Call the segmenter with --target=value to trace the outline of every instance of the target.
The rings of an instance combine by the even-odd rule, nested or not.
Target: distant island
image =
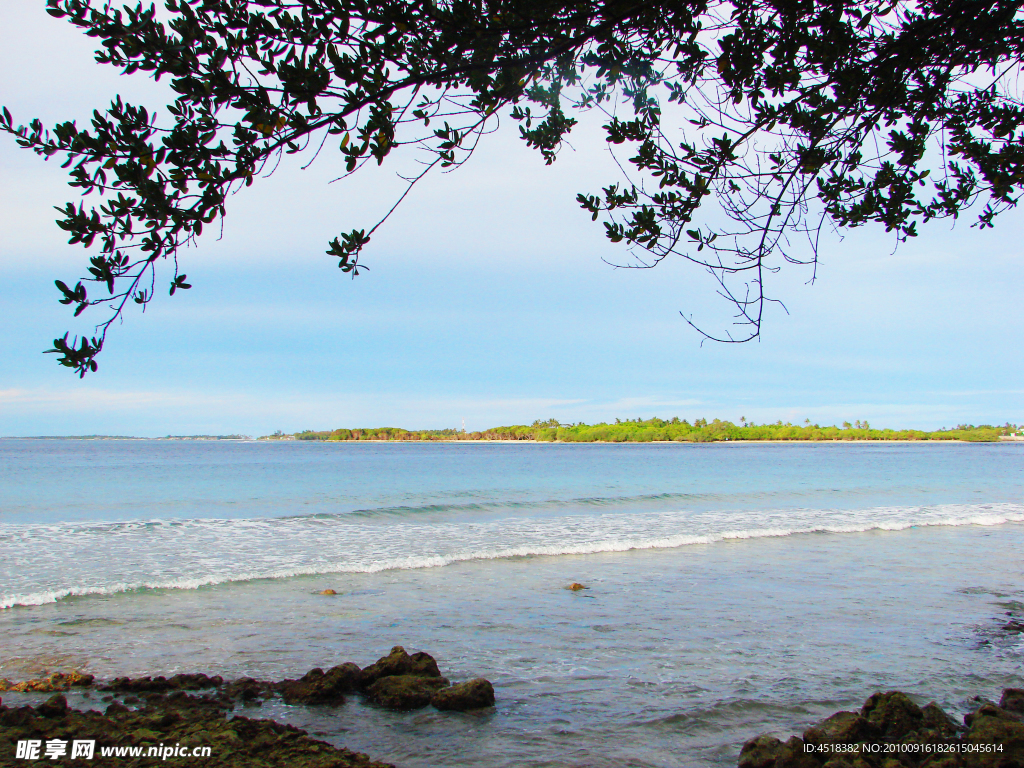
[[[263,440],[348,441],[512,441],[563,442],[697,442],[754,441],[946,441],[991,442],[1024,438],[1021,427],[1008,423],[1002,426],[964,424],[936,431],[877,429],[870,427],[867,421],[844,422],[839,426],[821,426],[807,421],[802,425],[781,422],[758,424],[741,419],[740,424],[718,419],[697,419],[692,422],[676,417],[667,420],[658,418],[626,420],[590,425],[582,423],[561,423],[554,419],[534,422],[530,425],[504,426],[470,432],[455,429],[433,430],[408,430],[394,427],[348,428],[321,431],[307,430],[291,434],[280,432],[259,438]]]

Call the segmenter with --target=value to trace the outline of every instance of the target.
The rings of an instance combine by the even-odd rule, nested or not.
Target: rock
[[[955,754],[937,754],[926,758],[920,765],[920,768],[963,768],[964,763],[959,755]],[[883,768],[888,768],[884,765]]]
[[[793,736],[783,744],[775,764],[775,768],[819,768],[820,762],[814,754],[806,751],[804,741],[798,737]]]
[[[844,743],[849,744],[877,740],[881,734],[880,729],[856,712],[843,711],[835,714],[806,730],[804,734],[804,742],[815,745]]]
[[[129,747],[186,744],[190,747],[210,747],[212,755],[200,762],[209,768],[248,768],[278,766],[293,768],[395,768],[363,755],[313,739],[300,729],[270,721],[237,717],[227,720],[224,712],[195,707],[196,696],[176,691],[143,710],[132,711],[112,703],[106,715],[93,711],[80,711],[68,708],[62,696],[36,707],[0,708],[0,766],[12,766],[25,762],[14,757],[18,740],[87,738],[96,740],[96,755],[93,761],[81,762],[101,768],[113,768],[135,762],[100,756],[100,747]],[[167,764],[179,764],[176,759]]]
[[[381,678],[391,676],[413,676],[441,678],[441,674],[433,657],[426,653],[420,652],[409,655],[402,646],[395,646],[387,656],[382,657],[375,663],[363,669],[359,685],[366,689]]]
[[[1024,689],[1005,689],[999,705],[976,696],[979,708],[963,718],[968,728],[964,732],[934,701],[920,709],[902,692],[876,693],[867,700],[860,712],[839,712],[810,728],[804,734],[805,742],[816,746],[870,744],[873,748],[857,752],[846,750],[831,752],[825,750],[809,753],[804,750],[804,742],[795,737],[784,743],[767,734],[746,743],[739,756],[739,768],[1024,768],[1024,711]]]
[[[861,715],[870,723],[878,729],[880,736],[888,741],[898,741],[911,732],[917,730],[922,726],[924,718],[921,708],[914,703],[902,692],[892,691],[885,693],[876,693],[869,697],[861,709]]]
[[[989,717],[1006,720],[1015,721],[1020,721],[1020,715],[1016,713],[1002,708],[991,702],[985,702],[975,711],[964,716],[965,725],[970,727],[978,717]]]
[[[484,678],[477,678],[435,692],[430,701],[433,706],[440,710],[463,711],[494,706],[495,696],[492,684]]]
[[[138,678],[120,677],[101,687],[101,691],[158,692],[174,690],[198,690],[217,687],[223,684],[223,678],[218,675],[210,676],[201,673],[197,674],[177,674],[169,678],[162,676],[151,677],[147,676]]]
[[[1001,752],[971,752],[969,765],[973,768],[988,768],[1016,766],[1024,765],[1024,723],[1008,711],[986,703],[970,717],[969,728],[961,739],[965,744],[990,745],[1001,745]]]
[[[337,593],[334,589],[328,588],[323,590],[318,594],[330,596],[337,595]]]
[[[739,768],[774,768],[777,758],[783,749],[783,742],[777,738],[768,734],[763,734],[746,742],[741,749],[738,764]]]
[[[1024,713],[1024,689],[1012,688],[1008,688],[1003,690],[999,705],[1002,709],[1017,713]]]
[[[322,704],[340,704],[344,702],[344,694],[360,687],[363,675],[359,667],[351,662],[330,668],[326,673],[316,667],[298,680],[285,680],[278,685],[285,703]]]
[[[91,685],[94,679],[93,675],[83,674],[77,671],[73,671],[69,673],[54,673],[43,679],[34,679],[16,683],[6,679],[0,680],[0,691],[25,692],[47,692],[66,691],[72,687],[87,686]]]
[[[957,725],[934,701],[922,708],[922,712],[923,718],[922,725],[927,728],[948,731],[949,735],[954,735],[960,729]]]
[[[148,707],[167,708],[203,708],[211,710],[220,710],[229,711],[234,709],[234,701],[227,693],[220,691],[214,695],[194,695],[178,690],[165,695],[159,693],[149,694],[146,698]]]
[[[247,704],[269,698],[273,693],[276,687],[271,683],[247,677],[229,682],[222,687],[224,693],[234,699],[239,699]]]
[[[400,710],[417,709],[428,705],[438,688],[446,686],[448,681],[441,677],[428,677],[408,674],[406,675],[391,675],[380,678],[365,691],[367,701],[389,709]]]
[[[57,694],[38,706],[36,710],[39,715],[48,718],[57,718],[64,717],[68,710],[67,701],[63,695]]]
[[[822,766],[822,768],[875,768],[862,757],[858,755],[843,755],[828,759]]]
[[[196,674],[177,674],[168,679],[172,688],[179,690],[200,690],[210,688],[218,687],[224,683],[223,678],[218,675],[210,676],[200,673]]]

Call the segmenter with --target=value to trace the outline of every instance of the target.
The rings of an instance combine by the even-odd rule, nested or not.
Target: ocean
[[[497,707],[483,713],[385,712],[351,701],[334,710],[269,702],[248,714],[291,722],[324,739],[406,768],[434,766],[658,766],[734,766],[742,742],[765,731],[785,737],[840,709],[857,707],[874,691],[898,689],[959,714],[1005,687],[1024,687],[1024,635],[1003,630],[1009,618],[1024,618],[1024,444],[883,443],[697,444],[349,443],[4,439],[0,452],[0,677],[16,679],[73,667],[102,677],[189,672],[280,679],[350,660],[364,666],[398,645],[432,653],[449,679],[485,676],[496,685]]]

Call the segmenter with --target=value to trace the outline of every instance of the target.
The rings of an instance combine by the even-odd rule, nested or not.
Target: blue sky
[[[942,427],[962,422],[1024,422],[1024,363],[1018,338],[1024,317],[1024,220],[1018,211],[1004,216],[993,232],[940,222],[894,252],[893,239],[876,228],[825,239],[816,284],[806,269],[787,267],[770,286],[790,312],[772,311],[760,342],[741,345],[704,344],[679,316],[681,310],[720,328],[726,312],[704,273],[677,260],[647,271],[616,270],[605,264],[628,258],[574,203],[576,191],[594,192],[617,176],[595,122],[574,131],[572,145],[551,168],[519,142],[511,124],[485,142],[468,166],[418,187],[369,246],[369,272],[351,281],[323,251],[338,232],[373,224],[401,187],[389,165],[334,185],[341,166],[328,152],[306,172],[286,161],[278,173],[231,199],[222,240],[210,231],[181,258],[193,290],[156,301],[112,330],[97,373],[80,380],[41,353],[63,331],[90,332],[98,310],[74,323],[52,285],[56,277],[71,283],[84,273],[86,251],[67,245],[51,207],[76,198],[59,166],[0,140],[0,266],[4,332],[0,339],[0,435],[247,433],[363,425],[479,428],[551,417],[566,421],[662,416],[837,422],[863,418],[878,426]],[[7,0],[0,11],[0,99],[19,121],[77,119],[80,125],[115,93],[163,110],[164,88],[93,64],[90,40],[45,14],[38,0]]]

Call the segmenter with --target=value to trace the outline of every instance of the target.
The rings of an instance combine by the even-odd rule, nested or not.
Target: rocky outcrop
[[[437,691],[429,701],[435,708],[445,711],[465,711],[495,706],[495,696],[492,684],[484,678],[478,678]]]
[[[393,675],[380,678],[365,690],[366,700],[376,705],[395,710],[408,710],[421,708],[428,705],[439,688],[447,687],[448,681],[442,677],[427,677],[415,675]]]
[[[1008,688],[1003,691],[999,706],[1003,709],[1017,713],[1024,714],[1024,689]]]
[[[786,743],[773,736],[766,734],[749,741],[743,746],[739,760],[739,768],[820,768],[820,764],[805,751],[803,739],[793,736]]]
[[[418,652],[411,655],[401,646],[394,646],[390,653],[362,670],[361,687],[368,688],[381,678],[386,677],[407,675],[438,678],[442,677],[435,659],[425,652]]]
[[[1024,725],[1020,713],[986,702],[979,709],[965,717],[965,722],[968,727],[962,738],[962,743],[981,746],[988,745],[998,745],[1003,748],[998,752],[977,752],[968,766],[982,768],[1008,768],[1012,766],[1024,766]]]
[[[858,712],[839,712],[808,728],[802,738],[794,737],[785,742],[771,735],[761,735],[745,743],[738,759],[739,768],[1024,768],[1024,689],[1005,689],[999,705],[985,701],[958,726],[935,702],[919,708],[906,694],[897,691],[873,694]]]
[[[118,677],[98,687],[100,691],[127,696],[110,706],[129,711],[125,704],[152,704],[186,700],[183,696],[185,692],[206,691],[203,697],[192,697],[195,707],[231,709],[237,704],[258,706],[265,700],[278,695],[288,704],[336,706],[345,703],[347,693],[361,693],[368,702],[382,707],[400,710],[416,709],[434,703],[440,710],[465,710],[494,706],[494,687],[482,677],[451,687],[432,656],[424,652],[410,654],[401,646],[394,646],[389,653],[363,669],[350,661],[327,669],[314,668],[300,678],[277,681],[265,681],[247,677],[227,682],[221,677],[202,674],[178,674],[171,676]],[[56,673],[45,679],[15,683],[0,680],[0,690],[25,691],[63,691],[74,685],[92,685],[92,675]]]
[[[855,712],[843,711],[835,714],[806,730],[803,735],[803,739],[806,744],[828,746],[877,740],[881,735],[878,727],[861,715]]]
[[[94,675],[85,674],[75,671],[67,673],[56,672],[45,678],[33,679],[16,683],[6,679],[0,679],[0,692],[6,691],[19,692],[49,692],[66,691],[73,687],[91,686],[94,680]]]
[[[93,758],[81,763],[98,768],[120,768],[138,762],[124,756],[103,756],[100,748],[160,748],[164,745],[177,745],[189,750],[209,748],[208,755],[199,760],[205,768],[250,768],[254,766],[287,766],[291,768],[395,768],[362,754],[339,748],[309,737],[305,731],[275,722],[236,716],[228,720],[220,709],[196,705],[196,700],[204,698],[178,691],[169,695],[153,694],[155,700],[138,710],[130,710],[122,705],[111,705],[105,714],[71,709],[62,695],[57,695],[36,707],[0,707],[0,765],[15,765],[27,763],[15,757],[16,744],[21,740],[58,739],[66,741],[69,749],[74,739],[96,739]]]
[[[129,692],[160,692],[176,690],[200,690],[219,687],[225,682],[219,675],[210,676],[200,673],[195,674],[178,674],[168,678],[161,676],[151,677],[147,676],[138,678],[120,677],[100,687],[100,691]]]
[[[286,703],[321,704],[339,705],[345,702],[344,694],[360,689],[364,674],[355,663],[348,662],[331,668],[326,672],[316,667],[298,680],[286,680],[276,685]]]

